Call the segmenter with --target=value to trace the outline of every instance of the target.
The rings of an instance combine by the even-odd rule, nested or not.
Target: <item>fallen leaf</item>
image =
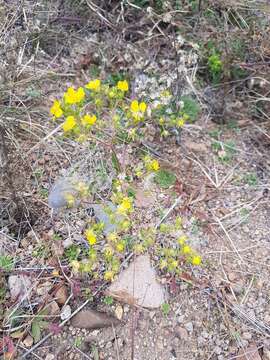
[[[55,294],[55,298],[56,302],[60,305],[64,305],[67,299],[68,295],[67,289],[65,285],[62,286],[57,290]]]
[[[115,315],[118,320],[121,320],[123,316],[123,310],[122,306],[118,305],[117,304],[115,311]]]

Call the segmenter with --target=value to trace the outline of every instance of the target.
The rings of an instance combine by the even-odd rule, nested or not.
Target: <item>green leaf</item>
[[[38,321],[33,321],[31,328],[31,333],[35,343],[36,343],[40,340],[41,336],[41,332],[40,325]]]
[[[154,178],[155,183],[157,184],[162,188],[168,188],[173,185],[174,185],[176,181],[176,177],[173,173],[166,170],[160,169],[156,174]]]
[[[121,167],[118,159],[116,154],[115,153],[114,151],[112,154],[112,164],[117,173],[120,173],[121,171]]]

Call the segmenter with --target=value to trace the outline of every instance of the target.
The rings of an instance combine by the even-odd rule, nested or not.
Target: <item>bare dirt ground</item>
[[[3,359],[123,359],[150,360],[235,359],[270,360],[269,254],[270,224],[269,196],[270,178],[270,132],[268,112],[269,95],[269,51],[267,43],[267,8],[249,5],[262,24],[252,22],[239,26],[230,18],[242,15],[241,3],[235,11],[231,5],[208,2],[209,17],[191,9],[191,2],[182,2],[183,10],[175,13],[172,2],[162,11],[152,6],[139,9],[140,2],[118,2],[66,1],[50,3],[7,1],[0,5],[1,32],[0,59],[0,138],[1,142],[0,255],[13,258],[12,268],[0,270],[0,318],[3,323],[0,353]],[[50,120],[48,110],[53,99],[64,92],[69,85],[78,86],[96,76],[97,70],[101,78],[120,72],[127,74],[133,84],[149,80],[154,92],[156,83],[164,82],[185,94],[191,94],[200,102],[201,112],[197,121],[184,127],[179,141],[173,136],[161,141],[154,129],[148,129],[145,145],[157,154],[162,166],[174,172],[178,180],[172,188],[161,191],[156,185],[151,188],[151,206],[139,210],[138,219],[151,224],[158,222],[161,210],[169,209],[178,196],[181,200],[169,215],[171,220],[180,215],[183,220],[183,227],[193,246],[202,255],[203,263],[199,268],[185,267],[181,276],[176,277],[157,271],[159,280],[170,294],[167,309],[148,310],[118,303],[106,304],[102,280],[92,282],[86,275],[76,278],[68,270],[68,258],[64,256],[63,242],[68,239],[74,244],[82,244],[82,229],[87,216],[87,208],[52,215],[47,202],[49,189],[56,179],[75,170],[96,175],[103,195],[109,190],[112,173],[101,147],[90,148],[61,137],[59,126]],[[43,329],[36,343],[32,342],[31,323],[40,309],[52,300],[55,289],[64,284],[66,288],[68,301],[73,312],[93,296],[86,306],[114,314],[122,308],[121,325],[93,331],[73,328],[68,321],[62,328],[49,328],[51,336],[45,339],[49,329]],[[247,73],[244,78],[231,79],[226,73],[220,85],[211,84],[201,61],[202,50],[197,46],[204,39],[221,39],[227,26],[230,30],[228,44],[232,44],[234,35],[245,38],[252,31],[249,44],[241,50],[244,56],[230,61],[243,64]],[[31,280],[32,287],[23,301],[11,301],[8,277],[21,273]],[[136,165],[140,144],[117,147],[119,157],[127,154],[132,164]],[[57,308],[52,323],[62,323]],[[219,16],[220,27],[211,22],[211,11],[215,19]]]

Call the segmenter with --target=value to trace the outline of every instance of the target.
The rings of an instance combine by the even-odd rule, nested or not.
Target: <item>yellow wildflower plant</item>
[[[154,171],[158,171],[160,167],[158,160],[153,160],[151,163],[151,169]]]
[[[192,259],[192,263],[194,266],[198,266],[201,265],[201,257],[198,255],[194,256]]]
[[[185,245],[185,244],[187,240],[187,236],[185,235],[181,235],[183,236],[179,237],[178,242],[178,244],[182,246]]]
[[[51,108],[50,107],[50,111],[51,115],[52,115],[56,118],[60,118],[63,114],[63,110],[61,109],[61,105],[59,101],[57,100],[55,100]]]
[[[143,160],[144,160],[145,168],[146,166],[147,171],[151,172],[153,171],[155,172],[159,170],[160,169],[160,165],[158,161],[159,160],[153,159],[148,155],[146,155]]]
[[[117,251],[121,253],[124,252],[125,248],[125,242],[123,241],[121,241],[117,243],[115,247]]]
[[[86,88],[93,91],[97,91],[96,92],[100,90],[101,86],[101,81],[98,79],[93,80],[89,81],[87,85],[85,85]]]
[[[83,88],[81,87],[76,91],[73,87],[69,87],[64,95],[64,99],[65,103],[71,105],[79,103],[85,98],[85,93]]]
[[[104,279],[105,281],[109,281],[111,282],[113,281],[115,277],[115,273],[113,271],[107,270],[109,271],[105,271],[104,275]]]
[[[182,253],[186,255],[191,253],[191,251],[192,251],[190,246],[189,245],[185,245],[184,247],[183,245],[182,252]]]
[[[179,118],[177,121],[177,126],[179,127],[183,127],[185,123],[185,119],[182,117],[183,118]]]
[[[132,210],[132,200],[128,197],[124,197],[121,202],[119,206],[117,208],[117,212],[123,215],[127,214],[128,213]]]
[[[97,243],[97,239],[95,234],[93,230],[90,228],[86,230],[85,233],[86,238],[90,246],[91,245],[95,245]]]
[[[76,121],[74,116],[71,115],[67,117],[65,121],[62,125],[62,127],[64,131],[64,132],[68,132],[72,130],[76,125]]]
[[[145,102],[138,102],[138,100],[133,100],[130,105],[130,110],[133,118],[135,122],[136,123],[144,119],[144,115],[147,108],[147,106]]]
[[[87,114],[82,117],[81,122],[83,126],[89,125],[91,126],[95,124],[97,120],[97,119],[96,115],[91,115]]]
[[[123,92],[127,92],[129,89],[129,85],[127,81],[125,80],[121,81],[118,81],[117,85],[117,89]]]
[[[118,234],[116,232],[112,232],[107,235],[107,240],[110,242],[114,243],[116,242],[118,238]]]

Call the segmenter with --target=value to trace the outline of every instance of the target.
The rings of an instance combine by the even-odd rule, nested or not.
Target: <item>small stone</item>
[[[89,310],[85,310],[80,312],[74,316],[71,320],[71,322],[72,326],[77,328],[94,329],[98,329],[114,325],[119,325],[120,321],[114,317],[110,316],[105,313],[100,312],[90,309]]]
[[[66,249],[72,246],[73,244],[73,242],[71,238],[69,237],[63,241],[63,245],[64,249]]]
[[[25,339],[24,338],[23,343],[26,348],[30,348],[33,344],[33,342],[34,342],[32,337],[29,335],[27,335]]]
[[[123,308],[124,309],[124,313],[127,314],[129,311],[129,305],[125,304]]]
[[[214,351],[215,354],[220,355],[222,351],[222,350],[219,346],[215,346]]]
[[[47,353],[45,360],[54,360],[55,358],[54,354],[49,353],[48,355]]]
[[[60,305],[64,305],[66,301],[68,296],[67,289],[65,285],[62,286],[57,290],[55,294],[55,298],[56,302]]]
[[[60,313],[61,320],[64,320],[68,319],[71,315],[71,309],[70,305],[66,305],[62,308],[61,315]]]
[[[122,320],[123,314],[123,310],[122,306],[118,305],[117,304],[115,311],[115,315],[118,320]]]
[[[251,340],[252,338],[252,334],[248,332],[245,332],[242,334],[242,338],[245,340]]]
[[[181,315],[177,317],[178,324],[179,322],[180,324],[184,322],[185,318],[185,316],[183,315]]]
[[[180,339],[183,340],[187,340],[189,335],[188,334],[187,330],[185,328],[178,326],[176,326],[174,330],[175,335]]]
[[[192,322],[189,322],[184,325],[186,329],[189,333],[192,333],[193,331],[193,326]]]

